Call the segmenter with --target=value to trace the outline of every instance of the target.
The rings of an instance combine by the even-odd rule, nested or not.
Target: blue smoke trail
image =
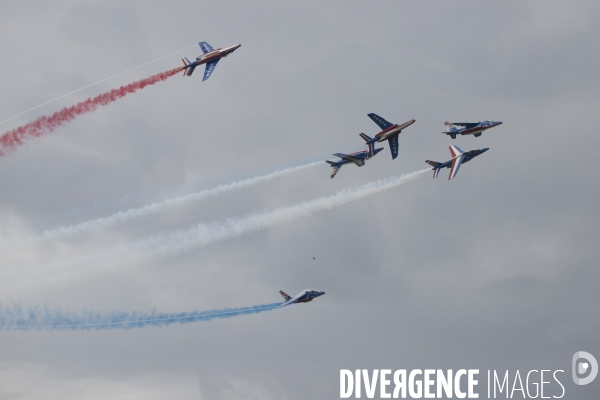
[[[98,330],[143,328],[149,326],[164,327],[175,323],[182,324],[228,318],[242,315],[255,314],[275,309],[279,307],[281,303],[274,303],[238,308],[228,308],[219,310],[199,311],[176,313],[158,313],[154,310],[146,313],[132,312],[101,312],[87,311],[75,312],[50,309],[47,305],[40,307],[33,307],[25,308],[16,302],[4,307],[0,302],[0,329],[8,330]]]

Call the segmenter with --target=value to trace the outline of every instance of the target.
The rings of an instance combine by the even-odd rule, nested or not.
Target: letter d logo
[[[572,360],[572,377],[575,384],[580,385],[586,385],[592,382],[595,378],[598,372],[598,364],[596,359],[591,354],[584,351],[579,351],[574,354]],[[591,370],[588,376],[584,378],[580,378],[577,376],[585,374],[591,365]],[[577,362],[580,359],[585,359],[586,361]]]

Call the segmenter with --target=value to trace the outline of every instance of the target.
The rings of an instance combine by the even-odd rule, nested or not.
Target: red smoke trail
[[[26,139],[39,137],[50,133],[60,126],[72,120],[77,116],[94,111],[100,106],[104,106],[116,100],[146,87],[165,80],[181,71],[182,68],[175,68],[118,88],[97,96],[78,103],[70,107],[66,107],[59,111],[49,116],[42,116],[27,124],[9,131],[0,136],[0,156],[3,156],[14,150],[19,146],[23,144]]]

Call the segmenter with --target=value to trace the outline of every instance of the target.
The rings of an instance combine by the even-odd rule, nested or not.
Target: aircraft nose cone
[[[489,148],[484,148],[483,147],[482,152],[485,152],[489,150]]]

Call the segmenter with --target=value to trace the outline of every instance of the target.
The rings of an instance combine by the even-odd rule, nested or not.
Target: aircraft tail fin
[[[370,157],[374,156],[374,143],[372,140],[372,138],[367,135],[363,133],[358,134],[364,139],[368,146],[369,150],[369,155]]]
[[[185,57],[184,58],[183,56],[182,61],[184,65],[183,71],[183,76],[191,76],[194,71],[196,67],[196,65],[190,67],[191,61]]]
[[[279,290],[280,293],[285,300],[286,301],[287,301],[291,299],[291,296],[290,296],[286,293],[281,290]]]
[[[364,139],[367,143],[373,139],[367,135],[363,133],[360,133],[359,136]]]
[[[432,166],[434,171],[433,176],[434,180],[438,175],[440,170],[439,166],[443,164],[435,161],[427,160],[425,162]]]
[[[183,76],[185,76],[187,72],[189,63],[188,62],[187,63],[185,58],[182,58],[182,61],[184,65],[183,72]]]

